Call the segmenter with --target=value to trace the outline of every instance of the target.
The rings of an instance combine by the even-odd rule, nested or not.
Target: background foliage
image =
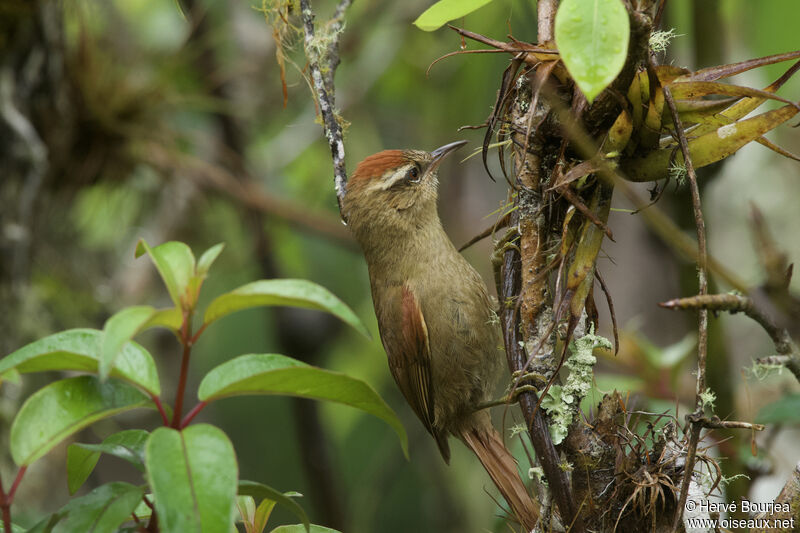
[[[351,306],[373,332],[371,342],[325,318],[300,311],[245,311],[209,330],[195,350],[194,385],[205,372],[233,355],[273,350],[361,378],[374,386],[406,422],[412,461],[406,463],[391,431],[378,421],[343,408],[280,398],[237,398],[209,407],[198,418],[221,426],[233,440],[244,477],[302,493],[312,521],[350,532],[500,529],[500,521],[487,520],[495,506],[484,490],[489,481],[463,447],[455,446],[452,466],[447,468],[391,381],[375,327],[364,262],[340,225],[330,175],[330,159],[302,71],[302,44],[282,35],[288,98],[285,107],[275,37],[259,2],[184,1],[185,19],[172,2],[160,0],[79,0],[71,3],[4,1],[0,7],[2,34],[3,75],[18,74],[16,90],[31,90],[33,124],[47,155],[29,166],[7,165],[20,143],[3,129],[0,164],[7,176],[0,184],[0,295],[5,313],[0,325],[0,345],[3,355],[34,339],[64,328],[98,326],[123,306],[141,302],[168,303],[151,266],[131,259],[139,236],[154,244],[176,238],[199,250],[221,241],[228,243],[204,292],[206,299],[262,277],[307,278],[327,287]],[[350,170],[362,157],[387,147],[431,148],[465,137],[477,149],[483,132],[456,128],[484,122],[495,96],[497,78],[508,61],[502,54],[467,55],[444,60],[425,73],[431,61],[462,46],[459,37],[445,28],[428,34],[410,24],[430,3],[363,1],[349,9],[337,77],[337,105],[350,125],[346,132]],[[692,318],[659,309],[655,303],[692,291],[695,269],[662,244],[637,217],[614,211],[609,222],[617,241],[602,248],[608,260],[601,263],[623,330],[620,355],[603,359],[597,388],[631,389],[640,405],[656,410],[692,403]],[[712,252],[752,284],[759,279],[745,214],[751,201],[761,208],[778,243],[792,261],[800,257],[796,200],[800,195],[798,165],[752,145],[725,163],[700,171]],[[792,50],[800,8],[794,0],[670,1],[665,25],[678,33],[668,53],[678,65],[695,68]],[[713,322],[710,385],[719,394],[718,415],[749,419],[795,384],[786,375],[757,380],[741,373],[753,354],[771,354],[769,339],[743,317],[725,317]],[[488,181],[477,158],[442,170],[441,213],[449,234],[458,245],[489,224],[506,188]],[[723,452],[756,480],[750,499],[772,499],[796,457],[796,425],[770,434],[769,456],[752,457],[748,440],[729,442]],[[33,465],[18,493],[14,518],[24,525],[61,506],[67,497],[64,446]],[[535,4],[529,1],[497,0],[457,23],[487,35],[535,40]],[[8,439],[8,426],[22,399],[42,384],[34,379],[2,386],[0,438]],[[63,30],[62,71],[29,64],[37,34],[58,38]],[[137,482],[137,472],[121,461],[103,457],[87,488],[115,479]],[[691,231],[688,191],[671,189],[659,204]],[[95,442],[137,420],[125,418],[89,429],[80,441]],[[466,256],[491,281],[487,242],[467,251]],[[153,331],[142,340],[162,352],[179,350],[167,333]],[[780,64],[749,74],[748,85],[765,86],[782,72]],[[780,128],[778,142],[797,154],[800,146],[795,130]],[[320,20],[328,20],[335,2],[314,2]],[[800,93],[800,80],[794,79],[781,92],[792,100]],[[3,479],[10,479],[10,459],[0,456]],[[192,18],[193,6],[208,9],[205,19]],[[177,369],[171,365],[159,369],[167,377]],[[9,63],[35,66],[14,71]],[[58,63],[51,53],[44,66]]]

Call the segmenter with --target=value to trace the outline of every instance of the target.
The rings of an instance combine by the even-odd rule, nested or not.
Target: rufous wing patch
[[[390,367],[397,383],[412,408],[428,430],[433,433],[434,413],[432,371],[431,373],[431,355],[427,329],[424,318],[413,294],[409,288],[403,285],[401,296],[401,336],[399,345],[390,356]]]

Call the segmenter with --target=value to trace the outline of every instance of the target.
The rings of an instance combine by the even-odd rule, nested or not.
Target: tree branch
[[[310,7],[309,0],[300,0],[301,12],[304,28],[304,38],[306,55],[309,61],[309,66],[313,85],[322,118],[325,135],[328,140],[332,156],[334,169],[334,185],[342,217],[346,221],[346,215],[341,210],[342,202],[346,189],[347,177],[342,129],[336,116],[334,104],[333,80],[334,72],[339,63],[338,50],[339,31],[331,36],[332,41],[327,50],[326,57],[321,57],[315,46],[314,14]],[[341,15],[351,2],[347,0],[342,0],[337,9],[334,19],[334,28],[341,28]],[[320,62],[327,60],[326,71],[331,87],[326,87],[326,83],[322,76]]]

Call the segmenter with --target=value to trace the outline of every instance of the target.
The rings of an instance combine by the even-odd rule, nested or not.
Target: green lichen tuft
[[[591,388],[593,376],[593,367],[597,361],[593,353],[594,348],[612,349],[611,341],[604,337],[595,335],[592,328],[589,333],[569,344],[569,356],[564,366],[570,371],[563,386],[559,385],[552,385],[547,395],[542,401],[541,406],[549,414],[551,423],[549,429],[554,444],[560,444],[567,435],[567,431],[580,407],[581,402]]]
[[[649,41],[649,47],[655,54],[661,53],[666,51],[672,39],[680,35],[673,29],[666,31],[655,31],[651,33]]]

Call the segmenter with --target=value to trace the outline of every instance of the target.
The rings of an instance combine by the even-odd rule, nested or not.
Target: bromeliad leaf
[[[327,311],[351,326],[369,338],[369,332],[351,309],[328,290],[321,286],[306,280],[294,279],[276,279],[274,280],[261,280],[247,284],[232,291],[221,295],[212,301],[205,312],[204,323],[209,324],[220,318],[236,311],[261,306],[288,306]]]
[[[108,319],[104,326],[104,331],[99,369],[101,379],[107,378],[122,347],[138,333],[152,327],[162,326],[174,332],[178,331],[182,324],[182,314],[179,308],[172,308],[157,310],[150,306],[133,306],[121,310]]]
[[[24,373],[59,370],[68,370],[97,373],[99,368],[101,348],[104,334],[100,330],[88,329],[73,329],[51,335],[29,344],[0,360],[0,375],[11,369]],[[116,362],[109,375],[126,381],[154,396],[160,395],[160,385],[156,367],[152,356],[141,346],[134,342],[125,343],[116,358]]]
[[[146,445],[146,470],[153,492],[161,531],[167,533],[199,533],[209,531],[229,532],[234,518],[238,471],[234,449],[224,432],[213,426],[205,424],[197,424],[180,431],[163,427],[156,429],[151,435]]]
[[[285,395],[322,400],[326,400],[352,406],[375,416],[389,424],[399,437],[403,451],[407,456],[407,438],[404,428],[394,412],[367,383],[343,374],[311,366],[291,358],[277,354],[249,354],[240,356],[224,363],[211,370],[202,381],[198,390],[198,396],[201,401],[208,402],[227,397],[256,394]]]
[[[440,0],[434,4],[420,15],[414,22],[417,27],[424,31],[433,31],[439,28],[449,21],[465,16],[482,7],[491,2],[491,0]]]
[[[150,256],[166,286],[172,300],[177,308],[182,309],[193,306],[196,301],[197,294],[190,294],[189,288],[191,280],[195,273],[195,258],[187,244],[175,241],[166,242],[152,249],[143,239],[139,239],[135,254],[137,258],[146,253]]]
[[[295,493],[282,493],[266,485],[256,482],[242,480],[239,483],[238,494],[244,496],[250,496],[258,501],[267,500],[275,502],[291,512],[302,521],[304,527],[307,531],[310,526],[310,522],[305,512],[301,506],[292,499],[295,495],[300,496]]]
[[[590,103],[601,92],[614,80],[623,68],[627,56],[630,27],[628,13],[620,0],[563,0],[558,9],[555,21],[555,39],[561,58],[570,74]]]
[[[141,391],[121,381],[111,380],[103,382],[92,376],[81,376],[54,382],[41,389],[28,398],[19,411],[11,427],[10,434],[10,448],[12,457],[19,466],[27,466],[48,452],[65,438],[98,420],[132,409],[147,406],[150,401]]]

